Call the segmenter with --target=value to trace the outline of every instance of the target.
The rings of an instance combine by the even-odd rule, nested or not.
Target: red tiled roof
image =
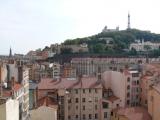
[[[53,100],[54,99],[48,96],[46,96],[38,100],[37,105],[38,103],[38,107],[42,106],[46,106],[53,107],[53,108],[57,107],[58,103]]]
[[[51,78],[45,78],[41,79],[41,81],[38,85],[38,89],[54,89],[67,88],[65,89],[72,88],[78,88],[76,89],[81,88],[102,88],[102,85],[101,84],[95,84],[96,83],[97,83],[97,78],[95,77],[91,77],[85,76],[81,78],[81,79],[80,81],[77,77],[76,80],[70,80],[67,78],[62,78],[59,80],[54,80]],[[93,85],[94,83],[94,86]]]
[[[3,90],[2,96],[5,97],[11,97],[12,93],[11,90]]]
[[[144,77],[143,75],[141,79],[144,80],[148,80],[152,79],[152,76],[150,76],[144,75]]]
[[[18,83],[15,83],[13,89],[14,91],[18,91],[21,87],[22,89],[22,85]]]
[[[119,98],[113,95],[114,96],[110,96],[107,100],[109,100],[109,101],[113,102],[119,99]]]
[[[158,83],[153,86],[152,87],[160,93],[160,83]]]

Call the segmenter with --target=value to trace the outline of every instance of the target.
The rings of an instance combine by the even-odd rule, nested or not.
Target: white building
[[[149,46],[150,48],[150,50],[159,49],[160,47],[160,43],[153,43],[148,41],[146,42],[145,43],[143,39],[142,42],[138,41],[139,42],[130,44],[130,49],[129,47],[130,51],[132,48],[136,49],[136,51],[147,51],[145,47],[145,46]]]
[[[108,32],[112,32],[119,31],[119,27],[116,27],[116,29],[108,29],[106,25],[102,31],[102,33]]]
[[[3,102],[5,103],[0,104],[0,120],[19,120],[19,102],[16,100],[9,99],[5,101]]]

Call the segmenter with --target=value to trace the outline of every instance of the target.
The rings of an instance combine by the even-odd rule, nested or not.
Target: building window
[[[87,118],[86,117],[84,113],[83,115],[83,119]]]
[[[127,80],[127,82],[130,82],[130,77],[128,77]]]
[[[71,103],[71,99],[70,100],[69,98],[68,103]]]
[[[98,108],[97,104],[96,106],[95,104],[95,110],[99,109]]]
[[[117,67],[113,67],[113,71],[117,71]]]
[[[139,80],[137,80],[137,85],[139,85]]]
[[[133,72],[132,77],[139,77],[139,73],[134,73]]]
[[[98,102],[98,97],[95,97],[95,102]]]
[[[97,119],[98,118],[98,114],[96,113],[95,115],[95,119]]]
[[[104,109],[108,108],[108,103],[104,102],[103,103],[103,108],[106,108]]]
[[[127,97],[130,97],[130,93],[127,93]]]
[[[78,115],[76,115],[76,118],[78,118]]]
[[[112,70],[112,67],[109,67],[110,70]]]
[[[89,93],[91,93],[91,89],[89,89]]]
[[[95,93],[98,93],[97,89],[95,89]]]
[[[78,106],[76,106],[76,110],[78,110]]]
[[[140,98],[138,97],[140,96],[136,95],[136,99]]]
[[[85,106],[83,106],[83,110],[85,110]]]
[[[127,105],[131,104],[130,103],[130,100],[127,100]]]
[[[128,85],[127,87],[128,91],[130,89],[130,85]]]
[[[75,89],[75,93],[78,94],[78,89]]]
[[[85,98],[82,98],[82,102],[85,102]]]
[[[150,98],[150,101],[154,101],[152,100],[154,99],[152,95]]]
[[[117,104],[117,107],[119,107],[119,104]]]
[[[139,92],[139,88],[137,88],[137,92]]]
[[[71,116],[69,114],[68,119],[71,119]]]
[[[89,119],[92,119],[92,115],[90,113],[89,115]]]
[[[111,116],[113,116],[113,112],[111,112]]]
[[[85,89],[83,89],[83,93],[85,93]]]
[[[107,112],[104,112],[104,118],[107,118]]]
[[[76,98],[75,102],[78,103],[78,98]]]
[[[145,104],[147,104],[147,100],[145,100]]]

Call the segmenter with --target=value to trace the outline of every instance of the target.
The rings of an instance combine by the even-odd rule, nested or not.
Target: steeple
[[[10,46],[9,58],[10,57],[12,57],[12,50]]]
[[[130,14],[128,12],[128,24],[127,29],[131,29],[130,24]]]

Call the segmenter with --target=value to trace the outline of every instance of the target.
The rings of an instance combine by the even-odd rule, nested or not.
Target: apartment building
[[[1,76],[5,76],[6,79],[1,81],[1,85],[2,85],[4,89],[1,90],[1,95],[4,97],[12,97],[14,99],[18,100],[19,104],[19,119],[22,120],[26,120],[28,118],[29,112],[29,80],[28,76],[29,72],[28,73],[28,68],[27,68],[23,65],[23,61],[17,60],[9,59],[8,63],[2,63],[6,65],[6,71],[5,69],[2,73],[1,71]]]
[[[73,67],[69,64],[65,64],[63,67],[62,72],[62,76],[66,78],[76,78],[76,68]]]
[[[11,106],[13,106],[13,109],[11,109],[13,111],[10,111],[10,108],[9,110],[6,110],[6,113],[7,114],[11,114],[7,112],[9,112],[13,112],[14,114],[14,105],[15,105],[15,109],[17,112],[16,108],[19,108],[18,109],[18,116],[17,113],[15,115],[19,117],[15,119],[22,120],[23,116],[22,117],[23,113],[23,107],[24,95],[23,97],[24,93],[24,89],[22,85],[15,81],[14,77],[12,77],[11,81],[10,79],[11,83],[11,88],[7,87],[7,85],[3,83],[1,83],[1,95],[0,99],[2,102],[4,107],[5,103],[7,104],[7,101],[11,99],[12,100],[11,104]],[[13,101],[18,102],[18,104],[14,103],[16,104],[13,104],[12,105]],[[7,117],[11,119],[9,119],[5,118],[8,120],[12,120],[11,117]],[[17,107],[16,106],[17,104],[19,106]],[[9,108],[6,108],[7,109]]]
[[[145,46],[149,46],[150,50],[159,49],[160,47],[160,43],[153,43],[148,41],[146,42],[145,43],[143,39],[142,42],[134,43],[130,44],[130,51],[133,47],[136,51],[147,51],[147,48],[146,50]]]
[[[107,71],[102,74],[102,82],[105,89],[111,89],[116,97],[118,97],[121,101],[120,105],[118,105],[122,107],[131,106],[138,106],[140,101],[139,94],[140,96],[140,73],[138,71],[134,70],[124,70],[124,72],[111,71]]]
[[[53,75],[54,80],[55,79],[59,79],[60,77],[61,69],[61,65],[58,63],[52,63]]]
[[[140,98],[140,104],[145,107],[147,108],[148,104],[148,92],[150,88],[150,87],[158,82],[160,82],[160,75],[159,77],[160,66],[157,64],[145,64],[143,67],[142,75],[143,74],[141,77],[140,84],[141,89]]]
[[[24,96],[23,109],[23,119],[26,120],[28,118],[29,112],[29,69],[27,68],[23,68],[22,73],[23,71],[22,76],[22,80],[23,80],[22,84],[24,89],[24,93],[23,98]]]
[[[148,92],[148,111],[151,116],[152,116],[152,120],[159,120],[160,116],[159,112],[160,114],[159,104],[160,106],[160,84],[158,81],[157,83],[150,87],[150,88]]]
[[[50,51],[52,51],[54,53],[60,54],[64,48],[64,50],[67,49],[71,49],[71,52],[75,53],[84,52],[88,52],[89,51],[88,46],[86,43],[82,43],[84,44],[76,45],[65,45],[61,44],[63,45],[56,44],[52,44],[50,47]]]
[[[94,75],[98,72],[104,73],[103,72],[111,70],[114,71],[122,71],[127,67],[131,67],[133,65],[137,64],[144,63],[146,62],[146,58],[73,58],[71,61],[71,63],[72,67],[76,68],[77,74],[86,75]]]
[[[26,65],[29,69],[29,80],[34,80],[35,82],[39,82],[41,78],[52,77],[53,77],[53,73],[51,72],[53,72],[52,68],[49,67],[49,63],[47,62],[40,63],[36,62],[38,63],[29,63]]]
[[[61,120],[109,120],[109,118],[107,114],[109,115],[108,110],[110,113],[110,109],[118,107],[117,106],[117,104],[120,104],[120,99],[117,98],[112,95],[109,95],[108,98],[104,97],[103,96],[103,87],[100,81],[94,76],[83,76],[72,80],[74,79],[68,78],[62,78],[58,80],[54,80],[50,78],[44,79],[40,80],[42,81],[38,84],[38,99],[40,99],[49,94],[49,96],[52,92],[56,102],[57,101],[59,102],[58,107],[59,105],[58,114],[58,119]]]

